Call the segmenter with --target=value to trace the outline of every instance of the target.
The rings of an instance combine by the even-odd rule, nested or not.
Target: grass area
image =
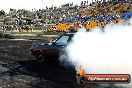
[[[30,31],[32,30],[26,31],[28,30],[23,30],[22,32],[21,30],[22,34],[24,32],[24,33],[31,32],[37,32],[35,33],[40,32],[44,32],[41,30],[34,30]],[[10,31],[7,30],[2,32],[14,33],[19,33],[21,32],[18,30],[12,30],[14,31],[8,30]]]
[[[54,37],[58,37],[58,36],[63,34],[63,32],[45,32],[41,30],[32,30],[34,31],[29,30],[28,32],[25,30],[24,30],[20,32],[18,30],[15,30],[11,31],[0,31],[0,34],[6,34],[4,33],[11,34],[11,36],[15,38],[16,37],[20,37],[18,38],[22,37],[20,38],[26,37],[28,38],[31,37],[37,38],[42,37],[40,38],[46,37],[50,37],[48,38]]]
[[[31,36],[35,37],[33,36],[38,36],[35,34],[13,34],[13,36],[15,36],[19,37],[17,36],[21,37],[28,36],[26,37],[30,36],[29,37]]]
[[[20,37],[57,37],[59,35],[45,35],[33,34],[13,34],[13,36]]]

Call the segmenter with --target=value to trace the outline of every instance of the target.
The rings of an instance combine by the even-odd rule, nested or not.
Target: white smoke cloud
[[[106,26],[105,27],[104,32],[100,31],[96,31],[100,29],[99,28],[94,31],[90,32],[80,31],[76,33],[72,41],[68,46],[66,49],[66,51],[68,55],[68,62],[72,63],[76,68],[77,70],[78,66],[82,65],[85,70],[87,74],[128,74],[132,75],[132,18],[130,21],[131,23],[119,24],[110,24]],[[132,88],[132,85],[131,86]]]

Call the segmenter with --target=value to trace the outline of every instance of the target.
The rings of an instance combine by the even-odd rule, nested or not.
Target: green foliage
[[[24,9],[18,9],[17,12],[20,12],[25,15],[32,15],[32,12],[28,10]]]
[[[5,15],[5,11],[4,10],[0,10],[0,16],[1,16]]]
[[[8,23],[11,19],[11,17],[5,17],[4,20],[4,24],[8,24]]]
[[[13,14],[17,12],[17,10],[12,8],[10,8],[10,13]]]
[[[40,33],[35,35],[39,36],[37,37],[40,37],[44,35]]]

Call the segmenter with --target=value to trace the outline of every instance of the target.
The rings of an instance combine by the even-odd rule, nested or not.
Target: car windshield
[[[56,45],[66,45],[68,42],[69,36],[62,36],[56,41]]]

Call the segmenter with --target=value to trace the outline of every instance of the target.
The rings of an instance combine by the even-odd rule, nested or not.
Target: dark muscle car
[[[32,45],[32,47],[30,48],[30,52],[34,57],[35,55],[35,59],[38,61],[42,62],[46,60],[51,59],[58,60],[59,56],[60,53],[64,51],[63,50],[65,47],[71,40],[74,35],[74,33],[66,33],[68,34],[64,34],[62,35],[54,41],[50,42],[52,43],[46,44],[38,44]]]

